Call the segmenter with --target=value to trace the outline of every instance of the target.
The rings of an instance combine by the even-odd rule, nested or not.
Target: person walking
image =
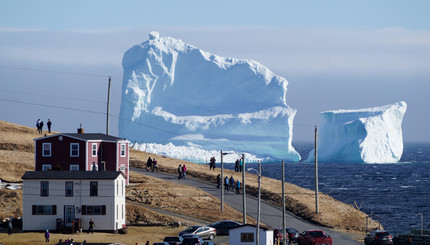
[[[239,160],[237,159],[235,163],[235,172],[239,172]]]
[[[178,178],[179,179],[183,178],[182,177],[182,167],[180,163],[177,170],[179,175]]]
[[[185,180],[186,178],[186,170],[187,172],[186,166],[187,165],[183,164],[182,169],[182,176]]]
[[[49,230],[46,230],[44,237],[45,237],[45,242],[49,242],[50,234],[49,235]]]
[[[157,173],[158,171],[158,163],[155,157],[152,161],[153,169],[152,167],[152,171],[153,173],[155,169]]]
[[[88,234],[91,232],[92,235],[94,230],[95,225],[94,221],[93,221],[91,218],[89,222],[89,227]]]
[[[231,176],[229,182],[230,187],[233,192],[235,185],[235,181],[232,175]]]
[[[213,161],[213,166],[212,167],[214,171],[216,167],[216,160],[215,156],[212,157]]]
[[[229,190],[229,179],[227,175],[224,180],[225,193],[226,192],[230,191]]]
[[[36,123],[37,132],[40,133],[40,119],[38,119]]]
[[[48,128],[48,132],[51,133],[51,127],[52,123],[50,119],[48,119],[47,126]]]
[[[146,170],[149,171],[149,169],[153,168],[152,167],[152,160],[150,156],[147,161],[147,166]]]
[[[12,235],[13,226],[11,220],[9,220],[8,223],[8,235]]]
[[[241,184],[240,180],[237,180],[236,183],[236,194],[240,194],[240,188]]]
[[[217,189],[219,189],[220,188],[221,180],[220,174],[218,174],[217,177]]]

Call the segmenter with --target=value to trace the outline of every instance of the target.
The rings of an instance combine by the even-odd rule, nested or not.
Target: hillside
[[[208,204],[219,207],[219,200],[200,190],[186,186],[176,185],[150,177],[138,174],[133,172],[130,176],[131,184],[127,191],[127,200],[142,204],[144,208],[133,205],[127,205],[127,221],[164,223],[168,223],[176,219],[146,208],[155,208],[160,207],[166,210],[206,220],[217,220],[225,218],[241,220],[241,213],[228,207],[225,212],[221,213],[215,208],[206,209]],[[321,193],[319,198],[320,206],[320,214],[314,214],[314,200],[313,191],[298,187],[292,184],[286,183],[285,187],[288,193],[286,200],[288,210],[306,219],[329,227],[333,227],[343,230],[349,230],[363,232],[366,225],[366,214],[327,195]],[[0,178],[9,181],[19,181],[24,172],[34,169],[34,152],[33,139],[39,137],[35,129],[0,121]],[[187,164],[187,175],[192,177],[211,182],[215,182],[217,171],[208,172],[208,166],[142,152],[130,149],[130,167],[144,167],[149,156],[156,157],[159,163],[160,171],[175,174],[178,164]],[[0,218],[11,216],[21,216],[22,192],[3,189],[0,192]],[[282,198],[280,193],[281,181],[262,177],[262,198],[280,207]],[[246,178],[247,184],[247,193],[251,195],[257,195],[257,183],[255,175],[247,174]],[[187,202],[173,202],[179,198],[187,198],[180,195],[184,190],[206,197],[202,199],[187,199]],[[230,170],[224,170],[226,175],[233,175],[235,179],[241,179],[241,175]],[[183,207],[178,203],[187,203],[191,201],[193,209]],[[376,222],[369,219],[369,227],[377,226]],[[212,214],[206,210],[214,210]]]

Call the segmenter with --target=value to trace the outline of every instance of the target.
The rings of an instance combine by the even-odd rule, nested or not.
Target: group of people
[[[180,178],[186,179],[186,173],[187,171],[186,166],[184,163],[183,165],[179,164],[177,171],[178,171],[178,179],[182,179]]]
[[[232,175],[229,179],[227,175],[224,179],[224,188],[225,192],[228,192],[231,188],[232,192],[235,188],[236,190],[236,194],[240,194],[241,183],[239,180],[235,181]],[[221,178],[220,174],[218,174],[217,179],[217,188],[219,189],[221,185]]]
[[[147,166],[146,170],[148,171],[151,170],[151,172],[154,172],[155,169],[157,173],[158,171],[158,163],[156,159],[156,158],[151,159],[151,157],[149,157],[147,161]]]
[[[39,134],[42,134],[43,132],[43,130],[44,122],[40,120],[42,119],[38,119],[36,123],[36,127]],[[47,126],[48,128],[48,132],[51,133],[51,129],[52,123],[50,119],[48,119]]]
[[[243,159],[241,158],[242,159],[237,159],[235,163],[235,172],[242,172],[243,166]]]
[[[216,166],[216,160],[214,156],[212,156],[209,163],[210,169],[211,170],[215,170]]]

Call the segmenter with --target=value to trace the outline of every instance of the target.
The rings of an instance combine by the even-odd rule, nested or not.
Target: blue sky
[[[404,99],[409,105],[403,123],[404,141],[430,141],[428,108],[430,101],[428,94],[430,90],[430,28],[429,1],[341,1],[87,1],[1,1],[0,6],[0,91],[0,119],[26,125],[33,126],[37,118],[52,119],[56,130],[73,133],[81,122],[88,132],[104,132],[105,122],[104,117],[108,75],[112,76],[112,114],[119,115],[122,80],[121,58],[127,49],[146,40],[148,32],[156,30],[163,36],[171,36],[215,54],[228,57],[255,59],[289,81],[287,100],[290,106],[298,110],[295,120],[294,141],[312,141],[313,125],[319,124],[319,112],[327,110],[362,108],[391,104]],[[117,133],[115,116],[111,123],[111,134]]]

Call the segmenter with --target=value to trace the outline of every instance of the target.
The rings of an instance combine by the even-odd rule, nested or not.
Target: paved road
[[[353,238],[346,234],[335,231],[329,228],[310,223],[287,211],[286,218],[287,227],[293,227],[298,230],[301,231],[313,229],[319,229],[323,230],[333,238],[333,244],[346,245],[356,245],[364,243],[353,240]],[[221,191],[215,187],[217,185],[201,181],[194,178],[187,177],[187,180],[178,180],[176,176],[170,174],[151,172],[137,168],[130,168],[131,170],[165,180],[173,182],[178,182],[182,184],[193,186],[199,188],[208,193],[220,199],[221,197]],[[269,226],[277,228],[282,226],[282,209],[274,206],[263,201],[261,202],[260,219],[261,222]],[[232,192],[224,192],[224,202],[230,206],[242,212],[242,195],[239,195]],[[256,198],[247,196],[246,203],[247,214],[255,219],[257,216],[257,206],[258,202]]]

